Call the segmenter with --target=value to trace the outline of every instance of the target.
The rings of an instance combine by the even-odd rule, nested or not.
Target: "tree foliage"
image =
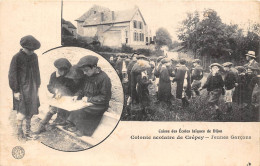
[[[159,28],[156,32],[156,36],[155,40],[156,44],[156,48],[159,49],[163,46],[165,45],[169,47],[170,48],[172,44],[172,41],[171,36],[167,29],[163,28]]]
[[[251,24],[247,30],[247,34],[245,35],[243,30],[236,24],[227,24],[223,23],[217,12],[211,9],[206,9],[203,13],[202,19],[201,19],[198,11],[191,13],[187,13],[187,17],[182,21],[178,30],[178,37],[182,42],[182,46],[187,49],[192,50],[196,56],[206,56],[209,58],[214,58],[232,61],[239,63],[245,59],[245,53],[250,50],[255,51],[258,56],[259,50],[260,40],[259,36],[260,32],[260,25],[256,23],[255,24]]]

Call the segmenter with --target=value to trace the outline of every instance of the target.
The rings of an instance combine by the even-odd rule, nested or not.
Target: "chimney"
[[[104,14],[105,13],[101,12],[101,22],[105,21],[104,20]]]
[[[115,15],[113,10],[112,12],[112,21],[116,20],[115,19]]]

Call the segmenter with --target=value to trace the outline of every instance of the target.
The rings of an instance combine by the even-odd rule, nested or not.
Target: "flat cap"
[[[41,45],[39,41],[34,37],[32,35],[28,35],[23,37],[22,37],[20,41],[20,45],[24,48],[26,48],[30,50],[35,50],[39,49]]]
[[[199,63],[200,65],[201,61],[200,59],[195,59],[191,62],[194,63]]]
[[[208,67],[213,68],[211,67],[216,66],[220,68],[221,69],[223,69],[223,66],[218,63],[213,63]]]
[[[138,55],[137,58],[138,59],[149,59],[147,57],[141,54],[142,55]]]
[[[167,58],[165,58],[161,60],[162,65],[163,64],[171,62],[171,60]]]
[[[72,65],[71,64],[68,60],[69,59],[64,58],[60,58],[56,60],[55,59],[54,66],[59,69],[62,68],[70,69]]]
[[[222,66],[227,67],[229,67],[233,65],[234,64],[230,62],[226,62],[222,64]]]
[[[70,70],[65,77],[67,78],[74,79],[80,79],[84,77],[84,72],[75,65],[71,67]]]
[[[79,61],[77,65],[77,67],[80,67],[78,68],[85,66],[93,66],[97,65],[99,59],[98,58],[98,57],[92,55],[89,55],[82,57]]]
[[[182,59],[179,60],[179,63],[182,64],[186,64],[187,61],[186,60],[182,58]]]

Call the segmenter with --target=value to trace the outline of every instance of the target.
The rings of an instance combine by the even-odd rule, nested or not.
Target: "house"
[[[62,19],[62,37],[65,38],[67,37],[76,39],[77,37],[77,28],[69,21],[65,21],[67,20]]]
[[[115,47],[120,47],[124,44],[133,47],[144,47],[152,42],[152,37],[147,25],[138,7],[136,7],[133,9],[121,11],[112,11],[108,8],[103,7],[101,6],[95,5],[91,8],[79,18],[75,20],[77,23],[78,34],[82,36],[97,37],[99,42],[104,46]]]

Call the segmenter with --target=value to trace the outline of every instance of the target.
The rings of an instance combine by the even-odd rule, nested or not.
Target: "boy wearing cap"
[[[238,74],[236,69],[232,68],[232,64],[233,65],[231,62],[227,62],[223,64],[224,69],[225,73],[224,82],[225,91],[225,95],[224,99],[227,106],[227,112],[231,112],[232,110],[232,99],[235,88],[238,84]]]
[[[209,95],[208,102],[210,106],[213,106],[217,114],[217,117],[221,116],[220,115],[220,111],[218,106],[219,100],[220,97],[223,91],[224,83],[224,82],[221,75],[219,74],[219,70],[224,68],[219,64],[217,63],[214,63],[210,65],[210,69],[211,71],[207,78],[206,82],[205,83],[199,90],[205,89],[206,88],[208,92]]]
[[[200,66],[201,61],[199,59],[195,59],[193,62],[193,64],[194,68],[192,68],[191,73],[191,87],[192,95],[193,99],[196,95],[199,96],[200,96],[200,93],[198,89],[201,87],[201,80],[203,77],[203,70],[202,66]]]
[[[79,136],[86,135],[91,136],[97,127],[105,111],[107,111],[111,97],[111,81],[107,74],[103,71],[97,66],[98,60],[96,56],[89,55],[81,58],[77,65],[84,73],[84,84],[83,88],[79,90],[73,98],[73,100],[82,100],[86,102],[92,103],[92,105],[80,110],[70,112],[70,114],[67,120],[68,125],[64,126],[64,130],[65,129],[69,131],[74,132]]]
[[[71,96],[74,94],[70,91],[73,86],[73,81],[65,77],[66,75],[69,71],[71,67],[71,63],[65,58],[59,58],[61,59],[57,59],[54,63],[55,68],[56,66],[57,71],[53,72],[50,77],[49,83],[47,86],[48,90],[52,95],[53,93],[53,98],[59,99],[62,96]],[[48,112],[41,122],[36,132],[34,133],[39,134],[44,131],[45,131],[45,127],[47,123],[48,123],[54,114],[58,113],[57,117],[54,121],[53,126],[54,124],[56,125],[60,124],[61,125],[65,123],[66,116],[67,112],[65,110],[57,108],[57,107],[50,106]]]
[[[182,107],[186,107],[190,105],[189,104],[188,98],[192,97],[191,96],[191,89],[190,76],[190,72],[188,68],[187,68],[185,64],[186,64],[186,60],[184,59],[180,59],[180,64],[176,66],[175,72],[174,75],[174,80],[173,78],[172,82],[177,82],[176,97],[177,98],[182,100]]]
[[[33,51],[39,49],[41,45],[39,41],[32,36],[28,35],[20,39],[20,44],[22,48],[17,54],[13,56],[10,66],[8,78],[9,78],[9,85],[13,92],[13,109],[17,111],[17,119],[18,135],[18,139],[28,139],[32,138],[31,127],[31,120],[32,116],[38,114],[38,108],[40,105],[38,94],[38,89],[41,83],[39,67],[38,62],[38,57]],[[22,126],[24,119],[26,122],[26,131],[24,136]]]

